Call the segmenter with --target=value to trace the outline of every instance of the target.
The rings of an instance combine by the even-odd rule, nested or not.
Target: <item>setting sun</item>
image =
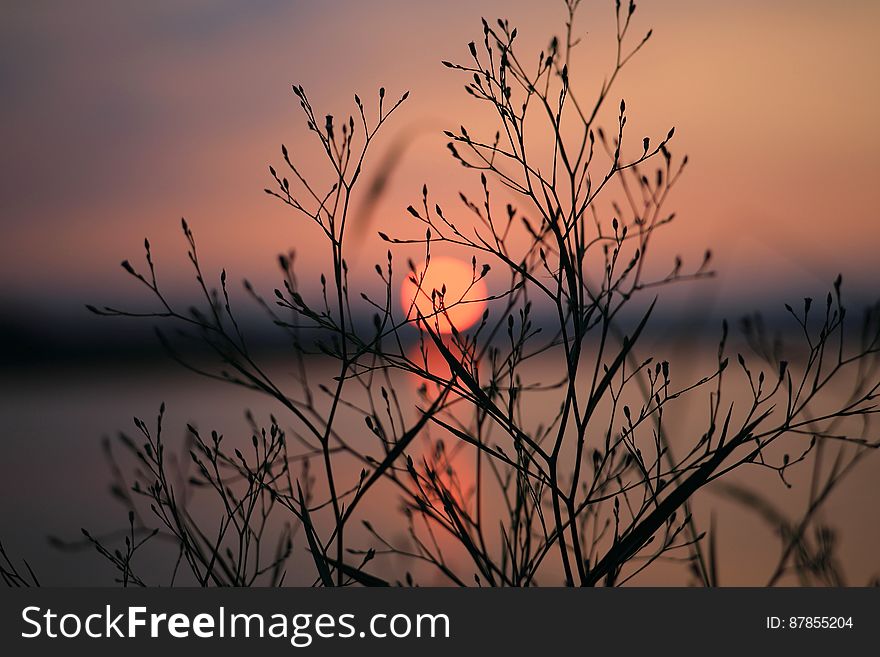
[[[417,317],[416,308],[423,316],[432,318],[432,328],[439,328],[440,333],[451,333],[453,325],[459,332],[471,326],[481,317],[486,305],[487,288],[480,276],[480,269],[475,272],[470,263],[450,257],[432,257],[428,266],[423,262],[416,267],[416,273],[409,275],[402,285],[401,292],[401,302],[403,309],[411,319]],[[443,300],[441,309],[441,294]],[[445,285],[445,294],[442,293]]]

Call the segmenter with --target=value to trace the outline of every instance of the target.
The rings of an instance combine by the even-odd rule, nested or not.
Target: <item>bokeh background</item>
[[[163,283],[175,298],[185,300],[195,293],[178,224],[183,215],[194,229],[209,272],[226,267],[233,281],[246,277],[267,294],[277,285],[276,254],[295,247],[306,286],[315,284],[328,256],[316,234],[264,194],[268,164],[280,162],[280,142],[307,158],[312,151],[290,84],[303,84],[319,111],[348,116],[355,91],[366,99],[384,85],[393,99],[407,89],[412,93],[374,155],[374,165],[395,142],[407,146],[372,219],[390,233],[406,223],[405,206],[419,198],[422,182],[429,181],[434,196],[452,206],[459,188],[473,189],[475,181],[449,159],[440,130],[480,121],[482,109],[463,92],[464,80],[439,62],[466,58],[468,41],[480,38],[480,17],[505,17],[519,27],[524,47],[539,51],[562,26],[562,2],[484,1],[209,1],[129,3],[4,2],[0,11],[0,232],[0,331],[2,335],[2,525],[19,527],[10,539],[28,553],[44,547],[46,532],[65,533],[109,513],[99,502],[107,480],[85,455],[98,454],[98,437],[129,423],[132,413],[151,417],[162,398],[189,399],[178,420],[202,413],[221,421],[236,400],[158,359],[149,326],[94,318],[83,304],[147,304],[147,300],[117,265],[124,257],[139,263],[143,238],[149,236]],[[688,153],[691,163],[669,202],[679,217],[655,246],[654,257],[698,262],[705,248],[713,249],[718,278],[674,292],[665,308],[669,331],[687,331],[693,318],[737,317],[754,308],[774,313],[787,300],[823,295],[839,271],[854,306],[877,295],[879,230],[876,180],[880,179],[880,39],[880,4],[867,0],[800,0],[720,2],[643,0],[636,16],[636,34],[653,27],[654,37],[626,69],[612,96],[626,98],[631,133],[660,136],[675,125],[674,154]],[[575,28],[585,38],[574,54],[579,94],[598,89],[613,57],[613,2],[586,0]],[[355,266],[369,271],[385,250],[374,231],[367,231]],[[864,573],[870,572],[869,546],[878,544],[877,528],[865,527],[848,549],[863,550]],[[47,572],[65,581],[78,581],[71,561],[45,557]],[[62,490],[67,506],[50,503]]]

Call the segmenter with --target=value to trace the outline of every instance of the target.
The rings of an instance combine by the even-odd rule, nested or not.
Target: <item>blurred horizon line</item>
[[[70,308],[53,312],[44,306],[28,306],[6,299],[0,306],[0,363],[18,370],[55,363],[107,362],[116,361],[136,362],[166,353],[155,334],[157,326],[170,336],[174,331],[171,322],[163,322],[160,318],[102,317],[91,314],[83,303],[80,313]],[[798,310],[803,296],[789,295],[782,297],[759,293],[748,300],[721,302],[716,298],[699,298],[698,294],[684,302],[658,303],[650,320],[649,331],[643,339],[658,342],[680,340],[684,333],[690,340],[711,341],[720,336],[722,320],[728,320],[732,335],[739,334],[738,326],[744,317],[760,314],[769,332],[783,335],[802,331],[785,309],[786,302]],[[291,338],[258,309],[250,308],[236,312],[236,319],[253,350],[275,353],[291,345]],[[850,327],[856,324],[863,309],[880,301],[866,290],[851,290],[845,297],[845,306],[853,310]],[[558,321],[548,312],[536,307],[531,317],[534,326],[544,328],[552,326]],[[636,305],[620,315],[618,324],[624,329],[638,320],[645,304]],[[372,313],[356,313],[354,329],[362,334],[372,332]],[[302,330],[303,344],[313,347],[318,341],[319,329]],[[410,327],[402,330],[403,339],[415,342],[416,331]]]

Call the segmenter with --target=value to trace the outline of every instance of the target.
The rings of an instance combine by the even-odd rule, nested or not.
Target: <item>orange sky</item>
[[[269,2],[241,4],[203,0],[181,9],[175,2],[138,6],[101,3],[6,6],[0,24],[0,79],[5,90],[0,115],[4,256],[0,262],[4,299],[53,304],[47,293],[75,304],[116,299],[132,290],[117,265],[122,258],[139,259],[142,238],[150,236],[163,280],[177,285],[186,267],[179,216],[188,217],[209,267],[227,266],[233,278],[248,276],[269,291],[274,284],[274,254],[296,246],[314,281],[326,258],[316,234],[264,195],[267,163],[280,161],[279,142],[307,155],[305,127],[289,84],[303,83],[320,112],[350,113],[354,91],[366,99],[382,84],[393,98],[408,88],[412,96],[376,150],[379,156],[398,130],[419,131],[379,210],[378,219],[389,232],[407,230],[406,205],[418,199],[424,180],[444,206],[455,207],[458,188],[474,189],[474,180],[449,161],[439,129],[478,122],[481,108],[464,94],[462,77],[440,66],[439,60],[466,57],[466,42],[480,36],[479,17],[507,16],[520,30],[522,46],[540,49],[562,25],[561,3],[506,2]],[[614,95],[626,98],[632,139],[677,127],[672,152],[690,154],[692,164],[669,203],[680,219],[655,246],[654,259],[681,253],[692,262],[712,246],[721,276],[711,293],[734,302],[760,291],[794,295],[821,294],[838,270],[869,293],[879,272],[875,254],[880,236],[875,188],[880,170],[880,44],[876,36],[880,7],[876,2],[719,2],[642,0],[636,16],[636,32],[654,28],[654,38],[626,71]],[[586,1],[577,24],[586,40],[576,57],[575,85],[582,95],[597,87],[609,64],[614,2]],[[385,250],[378,238],[368,236],[357,265],[368,271]]]

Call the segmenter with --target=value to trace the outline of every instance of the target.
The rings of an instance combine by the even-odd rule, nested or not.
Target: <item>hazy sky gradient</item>
[[[440,129],[479,121],[484,109],[463,94],[464,78],[440,66],[440,59],[464,59],[467,41],[480,37],[479,17],[507,16],[537,53],[562,26],[562,4],[489,0],[477,2],[235,2],[182,2],[5,3],[0,20],[0,170],[3,300],[45,307],[117,300],[134,290],[117,266],[123,257],[139,263],[143,236],[150,236],[163,280],[179,288],[186,265],[178,218],[185,215],[193,226],[209,269],[226,266],[234,280],[247,275],[268,291],[275,285],[274,255],[295,246],[314,280],[327,257],[315,231],[261,193],[268,182],[266,164],[279,162],[281,141],[307,160],[313,151],[289,84],[304,84],[319,112],[348,116],[355,91],[368,100],[382,84],[393,98],[409,88],[413,94],[377,148],[374,164],[399,131],[420,135],[411,144],[377,216],[387,232],[407,231],[406,205],[418,198],[424,180],[445,206],[455,208],[458,188],[474,189],[474,180],[448,159]],[[681,252],[687,261],[698,261],[705,247],[713,248],[721,278],[712,288],[714,296],[735,304],[757,293],[821,294],[839,270],[864,292],[873,292],[877,276],[880,115],[880,2],[723,2],[642,0],[636,16],[635,34],[654,28],[654,38],[629,67],[611,97],[626,97],[632,143],[676,125],[675,154],[689,153],[692,163],[669,203],[679,217],[652,254],[659,260]],[[585,0],[576,28],[586,37],[575,58],[575,85],[582,97],[597,88],[612,58],[613,2]],[[371,232],[356,264],[367,272],[385,249]]]

